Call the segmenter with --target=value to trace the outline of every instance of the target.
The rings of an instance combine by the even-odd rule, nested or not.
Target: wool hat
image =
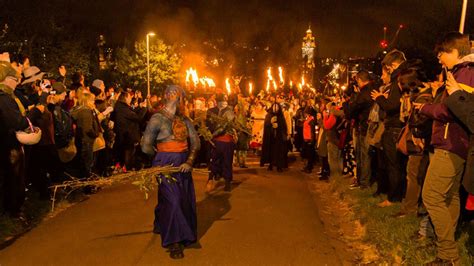
[[[104,81],[99,79],[95,79],[92,83],[92,87],[95,87],[100,89],[102,85],[103,86],[105,87]]]

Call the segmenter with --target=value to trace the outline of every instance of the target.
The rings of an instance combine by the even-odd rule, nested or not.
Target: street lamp
[[[464,27],[465,23],[466,13],[468,2],[468,0],[463,0],[463,4],[462,9],[460,23],[459,32],[463,34],[464,32]]]
[[[146,40],[147,58],[147,96],[150,96],[150,71],[149,54],[149,37],[151,36],[155,36],[155,33],[151,32],[146,35]]]

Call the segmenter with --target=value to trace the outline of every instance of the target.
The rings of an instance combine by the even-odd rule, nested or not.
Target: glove
[[[179,171],[185,173],[187,173],[191,171],[192,170],[192,166],[187,163],[184,163],[179,166]]]

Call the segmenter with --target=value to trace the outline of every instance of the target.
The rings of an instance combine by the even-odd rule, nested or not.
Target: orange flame
[[[282,67],[280,67],[278,68],[279,72],[279,76],[280,82],[282,84],[286,83],[284,81],[283,75],[283,71]]]
[[[206,86],[212,88],[216,87],[214,80],[210,78],[206,77],[202,77],[201,79],[200,77],[200,81],[203,86]]]
[[[252,95],[253,87],[253,86],[252,82],[249,82],[249,95]]]
[[[229,95],[231,92],[231,86],[229,80],[229,78],[226,78],[225,82],[227,91]]]
[[[186,84],[188,84],[192,81],[196,87],[198,85],[200,81],[199,80],[198,75],[196,70],[191,67],[187,70],[186,71]]]
[[[271,81],[273,81],[272,70],[271,72],[271,68],[270,66],[267,70],[267,83],[266,90],[268,93],[271,85]]]

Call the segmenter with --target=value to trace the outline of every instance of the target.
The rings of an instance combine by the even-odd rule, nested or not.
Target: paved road
[[[341,261],[336,250],[332,247],[320,220],[316,204],[308,189],[306,176],[300,174],[297,167],[284,173],[270,172],[260,167],[254,162],[250,169],[237,169],[232,193],[226,193],[221,190],[208,197],[204,192],[206,177],[202,175],[195,176],[197,199],[199,243],[185,250],[185,259],[178,261],[170,260],[165,250],[161,248],[159,235],[152,234],[153,209],[156,202],[156,195],[145,201],[142,193],[133,186],[128,184],[114,186],[103,190],[89,199],[70,208],[40,225],[19,239],[14,244],[0,252],[0,265],[195,265],[340,265]]]

